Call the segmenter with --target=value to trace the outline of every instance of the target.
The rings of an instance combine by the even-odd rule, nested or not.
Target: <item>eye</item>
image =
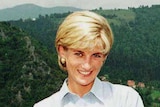
[[[98,53],[96,53],[92,55],[96,58],[102,58],[103,55]]]
[[[77,56],[82,57],[83,55],[83,53],[81,52],[75,52],[74,54]]]

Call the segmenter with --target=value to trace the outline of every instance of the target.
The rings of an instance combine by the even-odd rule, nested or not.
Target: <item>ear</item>
[[[58,53],[61,58],[65,58],[66,49],[62,46],[60,44],[58,47]]]

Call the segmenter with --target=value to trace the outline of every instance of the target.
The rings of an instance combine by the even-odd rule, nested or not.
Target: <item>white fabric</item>
[[[113,84],[109,82],[105,82],[101,81],[97,78],[96,78],[93,86],[90,92],[86,94],[81,98],[78,96],[72,93],[70,93],[66,83],[66,80],[64,83],[61,89],[61,90],[47,98],[35,104],[34,107],[144,107],[143,103],[139,94],[133,89],[129,87],[121,85]]]

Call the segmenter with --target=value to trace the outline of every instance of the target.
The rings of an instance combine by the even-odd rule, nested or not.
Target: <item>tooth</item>
[[[87,75],[91,72],[79,72],[84,75]]]

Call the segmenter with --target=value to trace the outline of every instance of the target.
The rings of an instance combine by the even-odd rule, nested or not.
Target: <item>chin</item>
[[[79,83],[83,86],[87,86],[93,83],[94,80],[83,80],[85,79],[79,81]]]

